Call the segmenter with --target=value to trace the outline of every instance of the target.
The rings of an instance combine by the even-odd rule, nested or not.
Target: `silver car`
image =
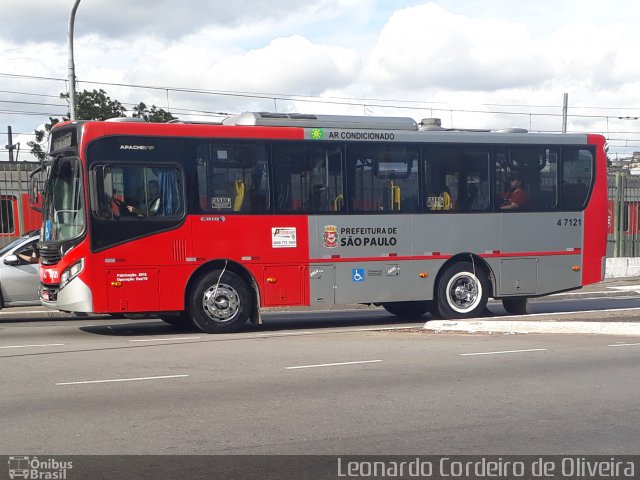
[[[39,240],[38,232],[36,231],[17,239],[0,250],[0,308],[9,307],[41,305],[38,292],[40,283],[38,259],[36,245]]]

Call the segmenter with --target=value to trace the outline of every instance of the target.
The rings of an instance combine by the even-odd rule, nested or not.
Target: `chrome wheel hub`
[[[460,313],[466,313],[473,310],[480,303],[482,296],[482,286],[478,278],[470,272],[460,272],[453,276],[448,283],[447,288],[447,301],[452,309]]]
[[[203,310],[209,318],[217,322],[224,322],[232,320],[238,313],[240,306],[240,299],[236,290],[232,287],[228,285],[220,283],[220,284],[211,286],[204,292],[202,302]]]

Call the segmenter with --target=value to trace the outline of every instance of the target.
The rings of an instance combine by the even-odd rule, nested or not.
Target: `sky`
[[[128,109],[140,102],[166,109],[181,119],[218,121],[224,114],[259,111],[395,116],[441,119],[446,128],[496,129],[519,127],[535,131],[561,131],[564,93],[568,94],[568,131],[602,133],[608,138],[610,155],[623,157],[640,150],[640,64],[637,60],[637,20],[640,16],[640,3],[636,0],[540,0],[532,1],[510,0],[317,0],[309,3],[298,0],[81,0],[75,19],[74,50],[78,91],[102,89]],[[3,25],[0,41],[0,160],[7,160],[7,126],[12,126],[14,143],[21,143],[20,160],[29,159],[27,143],[34,128],[41,128],[49,116],[62,117],[69,109],[59,93],[68,91],[68,26],[73,0],[2,0]]]

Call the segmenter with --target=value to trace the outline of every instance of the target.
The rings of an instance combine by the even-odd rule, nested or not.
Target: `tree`
[[[59,122],[59,119],[51,117],[49,117],[49,123],[45,124],[44,130],[35,129],[34,132],[37,141],[30,141],[26,144],[31,148],[30,153],[36,157],[40,161],[44,160],[46,156],[46,147],[45,134],[49,135],[48,134],[53,126]]]
[[[159,108],[154,105],[148,108],[145,103],[141,102],[139,104],[133,107],[133,117],[144,118],[148,122],[165,123],[177,119],[172,114],[168,112],[161,108]]]
[[[90,91],[85,90],[76,94],[77,120],[104,120],[119,117],[126,117],[126,108],[117,100],[111,99],[103,89],[95,90]],[[46,139],[52,127],[61,120],[57,118],[49,117],[49,123],[45,123],[44,130],[34,130],[36,140],[28,142],[31,154],[40,160],[46,158]],[[133,107],[133,117],[139,117],[151,122],[167,122],[176,118],[170,113],[153,105],[149,108],[141,101],[139,104]],[[59,97],[69,99],[69,93],[63,93]],[[61,119],[67,122],[70,118],[70,114]]]
[[[86,90],[77,95],[77,118],[80,120],[105,120],[110,118],[125,117],[126,108],[117,100],[112,100],[103,89],[98,90],[94,90],[90,92]],[[64,94],[64,98],[68,98],[68,94]]]

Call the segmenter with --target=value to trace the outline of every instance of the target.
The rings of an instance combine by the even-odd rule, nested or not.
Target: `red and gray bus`
[[[45,305],[64,311],[133,315],[154,314],[174,325],[193,324],[208,333],[237,331],[248,321],[261,323],[261,307],[322,306],[365,303],[378,304],[397,316],[415,318],[428,312],[444,318],[470,318],[482,314],[489,298],[501,299],[508,313],[527,313],[527,298],[576,289],[603,279],[607,228],[607,189],[605,139],[597,134],[535,134],[520,130],[496,131],[446,130],[411,118],[263,113],[244,113],[215,124],[77,121],[58,124],[52,129],[41,238],[41,298]],[[502,195],[516,177],[527,198],[516,209],[502,209]]]

